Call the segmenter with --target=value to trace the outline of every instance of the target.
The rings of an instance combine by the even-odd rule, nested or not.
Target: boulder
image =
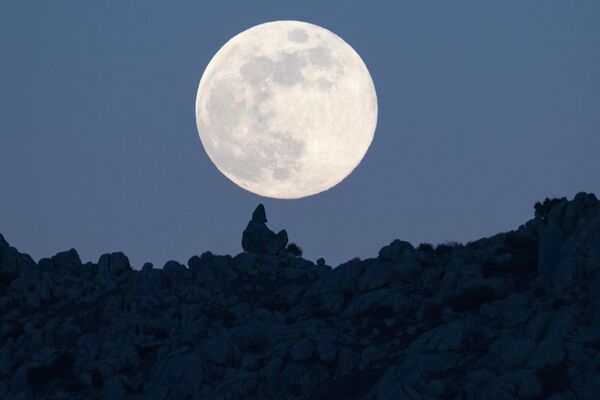
[[[121,252],[116,252],[109,254],[105,254],[101,256],[98,262],[98,273],[112,273],[116,275],[119,275],[127,271],[131,270],[131,268],[128,257]]]
[[[529,358],[527,364],[530,368],[539,369],[546,367],[553,367],[559,365],[564,360],[566,355],[559,342],[552,340],[545,340],[539,343]]]
[[[278,254],[284,249],[288,242],[288,236],[286,230],[281,230],[267,243],[266,248],[266,252],[270,254]]]
[[[275,237],[275,233],[268,228],[266,224],[252,221],[250,221],[243,233],[242,242],[242,247],[244,251],[252,253],[267,253],[267,246],[271,240]]]
[[[0,283],[9,283],[16,278],[19,274],[19,267],[18,252],[13,248],[9,247],[5,247],[0,250]]]
[[[584,345],[585,346],[595,348],[600,348],[600,326],[589,327],[581,332],[575,337],[575,341]]]
[[[176,261],[173,260],[169,260],[163,267],[163,272],[166,274],[176,274],[183,273],[188,270],[185,266]]]
[[[303,362],[309,360],[313,355],[315,350],[314,346],[313,341],[306,339],[300,341],[293,344],[290,349],[290,355],[293,360],[299,362]]]
[[[320,360],[327,364],[331,364],[336,360],[337,354],[337,349],[330,341],[326,340],[320,340],[322,341],[317,341],[316,348],[317,353]]]
[[[82,267],[82,263],[80,257],[75,249],[71,249],[65,252],[61,252],[52,257],[51,256],[51,260],[55,266],[66,269],[71,270],[76,270]]]
[[[414,247],[408,242],[396,239],[389,244],[390,245],[385,246],[379,251],[379,255],[383,260],[391,262],[396,262],[401,260],[405,256],[413,254],[415,251]]]
[[[534,349],[536,345],[534,341],[530,339],[525,338],[517,340],[509,345],[506,346],[505,350],[502,355],[502,358],[506,365],[511,368],[514,368],[522,366],[528,358],[531,353]]]
[[[527,400],[532,400],[539,399],[543,392],[543,388],[542,385],[534,373],[530,370],[523,370],[520,375],[520,382],[518,390],[518,395],[520,399]]]
[[[216,337],[208,340],[202,343],[201,350],[203,356],[208,360],[217,364],[226,365],[230,364],[233,360],[233,350],[230,342],[226,339],[222,337]]]
[[[577,194],[572,201],[563,201],[553,206],[548,213],[545,223],[539,228],[538,273],[553,285],[562,290],[573,283],[580,273],[579,266],[583,264],[581,249],[588,243],[594,242],[599,234],[600,222],[600,203],[594,195],[581,192]]]

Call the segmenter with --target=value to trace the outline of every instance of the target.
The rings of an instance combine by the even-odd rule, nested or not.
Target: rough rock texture
[[[97,263],[82,263],[75,249],[36,262],[0,238],[0,399],[124,399],[485,399],[598,399],[600,386],[600,204],[593,194],[580,193],[572,201],[560,200],[538,207],[538,215],[516,230],[462,245],[418,246],[397,240],[382,248],[377,258],[352,260],[332,269],[321,260],[316,264],[286,252],[287,232],[276,234],[267,228],[265,208],[259,205],[242,237],[244,252],[232,257],[207,253],[190,258],[187,267],[173,260],[159,270],[146,263],[141,270],[132,269],[123,253],[104,254]]]

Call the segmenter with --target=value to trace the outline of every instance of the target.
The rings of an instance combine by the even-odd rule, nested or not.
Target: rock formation
[[[316,264],[286,252],[287,232],[274,233],[267,227],[264,207],[258,206],[242,237],[243,252],[234,257],[205,253],[191,258],[186,266],[172,260],[159,270],[146,263],[141,270],[133,269],[124,253],[104,254],[97,263],[82,263],[75,249],[36,261],[15,249],[0,235],[0,399],[124,399],[547,399],[598,399],[600,386],[600,203],[593,194],[579,193],[574,199],[540,203],[535,217],[517,229],[462,245],[418,246],[397,239],[382,248],[376,258],[352,260],[332,269],[321,258]]]
[[[253,213],[252,218],[243,233],[242,242],[242,247],[244,251],[255,253],[264,253],[276,255],[283,251],[288,241],[287,231],[283,230],[276,234],[266,226],[267,219],[265,210],[263,205],[260,203]]]

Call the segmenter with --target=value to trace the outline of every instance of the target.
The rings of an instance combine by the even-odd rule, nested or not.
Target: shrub
[[[547,198],[543,202],[536,202],[534,206],[535,212],[535,217],[541,217],[545,221],[551,210],[554,206],[562,202],[562,201],[566,201],[566,197],[556,198],[551,199]]]
[[[453,241],[447,241],[447,242],[439,244],[435,247],[435,252],[438,254],[446,254],[450,253],[453,248],[460,246],[459,242]]]
[[[286,250],[293,255],[298,257],[302,255],[302,250],[299,246],[294,243],[289,243],[286,249]]]
[[[427,253],[433,253],[434,251],[434,250],[433,246],[429,243],[421,243],[417,248],[418,251],[421,251]]]

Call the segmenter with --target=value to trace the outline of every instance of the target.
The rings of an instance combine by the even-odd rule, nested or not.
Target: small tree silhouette
[[[287,251],[295,256],[299,256],[298,257],[302,255],[302,250],[299,246],[294,243],[289,243],[286,249]]]
[[[444,255],[449,254],[452,250],[454,248],[461,246],[461,244],[455,241],[446,241],[446,242],[438,244],[435,248],[435,253],[437,254]]]
[[[547,198],[543,202],[536,202],[534,206],[535,212],[535,217],[541,217],[545,222],[551,210],[554,206],[566,200],[565,196],[561,198],[555,198],[551,199]]]
[[[434,251],[432,244],[428,243],[421,243],[417,248],[418,251],[421,251],[427,253],[433,253]]]

